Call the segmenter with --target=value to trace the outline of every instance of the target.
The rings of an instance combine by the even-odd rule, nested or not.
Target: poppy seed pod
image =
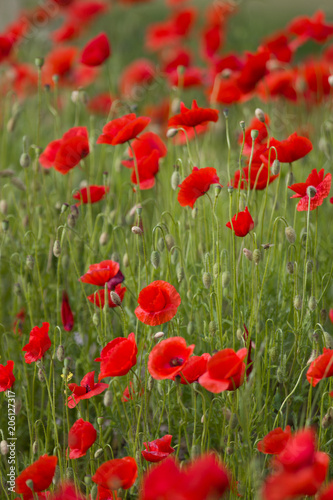
[[[289,226],[285,228],[285,235],[287,239],[290,244],[294,244],[296,240],[296,233],[293,227],[291,226]]]
[[[273,162],[271,170],[272,170],[272,174],[274,175],[278,175],[280,172],[280,163],[278,159],[275,159]]]
[[[261,258],[262,258],[260,249],[255,249],[253,252],[253,261],[257,266],[258,264],[261,260]]]
[[[245,130],[245,121],[241,120],[239,124],[241,129],[244,130]]]
[[[256,118],[260,121],[260,122],[265,123],[265,115],[262,109],[258,108],[256,108],[255,113]]]
[[[160,264],[160,256],[159,252],[155,250],[151,254],[151,263],[154,268],[154,269],[158,269]]]
[[[222,274],[222,287],[225,288],[229,285],[231,277],[231,275],[229,271],[224,271]]]
[[[310,311],[314,311],[317,307],[317,301],[315,297],[313,296],[311,296],[308,302],[308,306],[310,310]]]
[[[302,306],[302,299],[300,295],[296,295],[294,298],[293,303],[296,310],[301,310]]]
[[[204,272],[203,275],[202,280],[204,285],[206,289],[209,289],[212,283],[212,277],[210,273],[208,272]]]

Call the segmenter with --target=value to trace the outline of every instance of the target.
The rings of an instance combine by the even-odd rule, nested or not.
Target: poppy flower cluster
[[[108,304],[110,308],[118,306],[111,298],[111,291],[114,291],[119,297],[121,302],[123,299],[126,291],[126,287],[122,287],[121,284],[124,280],[124,276],[120,270],[120,267],[118,263],[111,260],[106,260],[96,264],[90,265],[88,270],[84,275],[80,277],[80,281],[104,288],[88,296],[87,299],[98,307],[103,308],[105,303],[105,291],[104,287],[107,283],[107,296]]]
[[[22,495],[24,500],[31,500],[34,498],[34,494],[27,484],[27,480],[31,480],[33,484],[33,491],[37,494],[47,489],[50,485],[54,476],[58,460],[56,456],[49,456],[45,454],[32,464],[23,470],[16,479],[16,483],[15,492]]]
[[[25,353],[25,362],[29,364],[41,359],[45,353],[51,346],[51,341],[48,334],[50,326],[48,322],[44,322],[41,327],[36,326],[31,330],[30,334],[29,343],[25,345],[22,349]]]
[[[208,360],[207,369],[198,379],[199,384],[201,385],[209,391],[215,393],[220,393],[224,391],[231,391],[235,390],[243,384],[246,368],[244,360],[248,352],[246,348],[243,348],[236,352],[232,349],[227,348],[216,353]]]

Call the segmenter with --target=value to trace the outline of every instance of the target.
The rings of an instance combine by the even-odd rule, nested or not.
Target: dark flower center
[[[176,357],[172,359],[171,358],[170,365],[175,367],[177,366],[181,366],[184,362],[184,359],[180,357]]]
[[[86,391],[86,393],[90,392],[91,390],[90,386],[88,385],[83,386],[85,387]]]

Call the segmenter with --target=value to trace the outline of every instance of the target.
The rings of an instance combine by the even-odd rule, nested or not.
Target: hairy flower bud
[[[245,248],[243,249],[243,253],[248,260],[251,261],[253,260],[253,253],[249,250]]]
[[[191,215],[194,220],[197,216],[198,214],[198,208],[196,207],[194,207],[191,212]]]
[[[176,274],[178,282],[179,283],[183,280],[185,276],[185,272],[183,267],[180,262],[177,265],[176,270]]]
[[[256,108],[255,113],[256,118],[260,121],[260,122],[265,123],[265,115],[262,109],[258,108]]]
[[[317,193],[317,189],[313,186],[308,186],[307,190],[306,191],[309,198],[313,198],[315,197]]]
[[[172,138],[177,134],[179,130],[175,128],[169,128],[166,134],[167,139],[168,138]]]
[[[112,302],[118,306],[121,306],[121,301],[120,297],[115,291],[111,291],[110,294],[110,295]]]
[[[164,238],[162,237],[161,236],[157,242],[157,247],[160,252],[162,252],[164,250],[165,246]]]
[[[290,244],[294,244],[296,240],[296,233],[293,227],[291,226],[289,226],[285,228],[285,235],[287,239]]]
[[[209,289],[212,283],[212,277],[210,273],[208,272],[204,272],[202,277],[203,283],[206,289]]]
[[[20,166],[23,168],[28,168],[30,166],[31,162],[31,158],[29,154],[27,153],[22,153],[20,157]]]
[[[112,404],[112,392],[111,390],[107,390],[104,394],[103,402],[105,407],[110,407]]]
[[[253,261],[257,266],[259,262],[260,262],[262,257],[260,249],[255,249],[253,252]]]
[[[317,307],[317,301],[315,297],[313,296],[311,296],[308,302],[308,306],[310,310],[310,311],[314,311]]]
[[[213,335],[217,332],[217,325],[215,321],[214,320],[209,323],[208,328],[210,334]]]
[[[158,332],[154,334],[154,338],[157,340],[163,337],[164,336],[164,332],[163,331],[159,331],[161,332]]]
[[[294,274],[294,263],[290,261],[286,263],[286,269],[288,274]]]
[[[273,162],[271,169],[272,170],[272,174],[274,175],[278,175],[280,172],[280,163],[278,159],[275,159]]]
[[[173,246],[175,245],[175,241],[173,236],[171,234],[167,234],[165,237],[165,240],[168,251],[170,251]]]
[[[256,140],[259,134],[259,131],[256,129],[252,129],[251,132],[251,137],[253,141]]]
[[[320,314],[320,318],[321,324],[325,324],[326,320],[327,322],[328,313],[327,315],[327,310],[323,308],[322,310],[321,308]]]
[[[154,268],[154,269],[158,269],[160,264],[160,256],[159,252],[155,250],[151,254],[151,263]]]
[[[301,310],[302,306],[302,297],[300,295],[296,295],[294,298],[293,302],[294,306],[295,309],[297,310]]]
[[[225,288],[229,285],[231,277],[231,275],[229,271],[224,271],[222,274],[222,287]]]
[[[61,254],[61,245],[59,240],[55,240],[53,247],[53,254],[57,259]]]
[[[26,259],[26,267],[30,270],[32,271],[34,267],[35,260],[33,256],[32,255],[28,255]]]
[[[171,178],[171,186],[173,190],[176,190],[181,182],[181,178],[179,173],[178,170],[175,170],[172,175]]]
[[[100,236],[99,241],[100,246],[105,246],[107,244],[108,240],[108,233],[106,232],[102,232]]]
[[[56,354],[58,361],[63,362],[64,358],[64,349],[63,345],[59,345],[57,349]]]
[[[188,324],[187,329],[187,333],[190,335],[192,335],[194,331],[195,327],[194,329],[194,325],[193,321],[190,321]]]
[[[6,440],[2,440],[0,443],[0,449],[1,455],[5,455],[8,454],[9,448],[8,449],[8,444]]]
[[[132,233],[136,235],[139,235],[143,234],[143,233],[142,229],[138,226],[132,226],[131,231],[132,229]]]

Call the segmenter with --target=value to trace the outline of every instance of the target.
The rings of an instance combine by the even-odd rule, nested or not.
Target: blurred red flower
[[[48,334],[49,328],[50,326],[48,322],[44,322],[40,329],[37,325],[31,330],[30,334],[29,343],[24,346],[21,350],[26,352],[25,357],[25,362],[30,365],[31,363],[41,359],[45,353],[51,346],[51,341]]]
[[[133,395],[136,396],[142,396],[144,393],[144,388],[142,387],[140,391],[135,394],[134,393],[133,382],[132,384],[131,380],[129,386],[126,387],[121,398],[122,403],[123,402],[127,402],[131,400],[133,400]],[[130,390],[129,388],[130,386]]]
[[[25,309],[23,308],[16,314],[15,319],[13,325],[13,330],[15,334],[19,334],[21,337],[22,333],[22,330],[26,315]]]
[[[148,370],[151,376],[156,380],[171,379],[181,372],[186,363],[193,352],[195,345],[186,346],[186,342],[184,338],[180,337],[172,337],[162,341],[153,347],[153,348],[149,355],[148,364]]]
[[[142,95],[142,90],[147,88],[152,82],[156,73],[156,69],[152,62],[147,59],[141,58],[134,61],[127,66],[122,73],[119,80],[119,87],[121,94],[125,97],[130,98],[135,100]]]
[[[83,420],[84,419],[80,418],[74,424],[69,431],[68,438],[68,445],[70,449],[69,458],[71,459],[75,459],[86,455],[87,450],[91,447],[96,440],[97,436],[97,432],[91,423]]]
[[[289,425],[287,425],[284,431],[279,427],[269,432],[262,440],[257,443],[257,449],[261,452],[266,454],[270,454],[277,455],[281,453],[286,446],[291,436],[291,429]]]
[[[68,388],[73,393],[68,398],[68,408],[74,408],[78,403],[81,400],[89,399],[94,396],[102,393],[106,389],[108,388],[108,384],[99,382],[95,384],[94,381],[94,376],[95,370],[86,374],[82,379],[79,386],[75,383],[68,384]]]
[[[180,373],[179,373],[173,377],[173,380],[179,379],[180,383],[184,385],[191,384],[198,381],[199,377],[204,374],[207,370],[207,364],[210,358],[211,360],[211,354],[205,353],[200,356],[191,356],[183,367]]]
[[[58,460],[56,456],[49,456],[46,454],[40,457],[39,459],[22,471],[20,475],[16,479],[16,485],[15,492],[23,495],[23,500],[32,500],[34,497],[32,490],[28,487],[26,483],[28,480],[32,480],[34,492],[38,493],[48,488],[52,481]]]
[[[207,122],[218,122],[218,117],[219,111],[209,108],[199,108],[196,101],[197,100],[193,100],[191,108],[187,108],[181,101],[180,108],[180,113],[170,118],[168,124],[169,127],[195,127],[203,124]]]
[[[242,168],[241,175],[239,170],[236,171],[234,175],[234,179],[231,180],[231,184],[236,190],[238,187],[240,182],[240,189],[247,189],[249,180],[249,170],[250,172],[250,189],[263,190],[276,179],[280,174],[272,175],[270,171],[266,165],[260,162],[258,163],[253,163],[252,161],[251,168],[248,166]],[[241,176],[241,183],[240,181]]]
[[[11,38],[7,35],[0,35],[0,62],[1,62],[6,59],[9,55],[11,51],[13,46],[13,42]]]
[[[111,107],[115,99],[116,98],[109,93],[110,92],[106,92],[97,95],[89,100],[87,106],[88,110],[92,112],[92,113],[96,113],[100,114],[107,115],[110,113]]]
[[[72,5],[71,5],[69,10],[69,14],[72,19],[76,19],[82,23],[85,24],[92,21],[95,17],[104,13],[109,10],[109,5],[102,1],[94,0],[80,1],[78,2],[74,0]]]
[[[148,443],[144,442],[143,445],[145,446],[145,450],[141,451],[143,458],[149,462],[159,462],[163,460],[168,456],[176,450],[171,446],[172,435],[167,435]]]
[[[123,116],[123,117],[113,120],[107,123],[103,128],[103,134],[100,135],[97,140],[97,144],[109,144],[114,146],[120,144],[127,142],[137,137],[139,133],[143,131],[146,126],[150,123],[151,119],[147,117],[138,117],[137,119],[136,114],[132,113]]]
[[[69,301],[68,295],[66,291],[64,291],[62,296],[61,313],[61,318],[64,329],[69,332],[73,329],[74,323],[74,318],[73,313],[70,306]]]
[[[98,66],[102,64],[106,59],[108,59],[111,53],[111,49],[109,41],[107,36],[105,33],[101,33],[86,44],[82,51],[81,55],[80,62],[88,66]]]
[[[169,46],[179,45],[180,40],[187,35],[193,26],[196,16],[196,10],[192,7],[187,9],[179,10],[175,10],[171,16],[164,21],[151,24],[146,31],[146,46],[149,50],[156,51]]]
[[[243,384],[246,367],[244,360],[247,355],[247,349],[243,348],[236,352],[232,349],[228,348],[218,352],[212,356],[207,365],[207,371],[199,378],[198,383],[209,391],[215,393],[219,393],[226,390],[231,391],[235,390]]]
[[[88,271],[82,276],[78,279],[82,282],[102,287],[107,283],[108,285],[108,289],[112,290],[118,285],[124,281],[124,277],[120,270],[119,264],[117,262],[110,260],[106,260],[99,263],[90,265]]]
[[[305,182],[306,183],[297,183],[287,187],[297,193],[290,198],[302,198],[298,203],[297,208],[298,211],[307,211],[309,207],[309,198],[307,190],[312,185],[316,190],[315,196],[310,199],[310,210],[313,210],[322,205],[323,201],[329,194],[331,187],[331,183],[332,175],[328,172],[324,177],[324,169],[321,169],[318,173],[316,169],[313,169]]]
[[[74,484],[70,484],[72,483],[66,481],[66,482],[61,483],[55,492],[48,497],[48,500],[85,500],[85,497],[84,497],[79,493],[77,491]],[[100,496],[100,500],[102,500],[101,498]]]
[[[317,500],[332,500],[333,496],[333,482],[330,482],[324,490],[322,491],[321,492]]]
[[[312,17],[304,16],[297,17],[289,24],[288,29],[289,33],[297,35],[302,37],[306,40],[307,39],[312,39],[320,43],[324,43],[329,37],[333,36],[333,24],[325,24],[325,15],[323,11],[319,10]]]
[[[135,339],[135,333],[130,333],[128,337],[119,337],[114,339],[103,348],[99,357],[94,360],[101,363],[99,376],[98,380],[108,377],[122,376],[127,374],[130,370],[136,364],[137,360],[136,356],[138,351]]]
[[[95,305],[100,308],[103,308],[105,304],[105,292],[104,288],[88,296],[87,297],[88,300]],[[114,291],[119,297],[122,303],[126,291],[126,287],[122,287],[121,284],[117,284],[114,289]],[[119,305],[116,303],[114,303],[111,297],[111,291],[113,290],[108,289],[107,292],[108,306],[111,308],[116,307]]]
[[[4,365],[0,364],[0,392],[4,392],[12,387],[15,381],[15,378],[13,374],[14,363],[12,360],[8,360],[6,364],[7,365]]]
[[[135,460],[131,457],[125,457],[123,458],[110,460],[101,465],[96,471],[96,472],[92,478],[93,482],[105,488],[112,490],[116,490],[120,488],[129,489],[134,483],[137,477],[137,465]]]
[[[193,167],[192,173],[184,179],[184,180],[180,185],[180,190],[177,198],[181,206],[189,206],[193,209],[194,204],[198,198],[204,195],[209,189],[212,184],[220,184],[219,178],[216,173],[216,168],[207,167],[203,168]]]
[[[83,188],[76,192],[73,196],[74,199],[79,200],[78,205],[81,203],[86,204],[91,203],[95,203],[103,199],[109,191],[109,186],[103,186],[91,185],[91,186]]]
[[[139,138],[134,139],[131,145],[132,147],[128,149],[129,159],[122,161],[122,164],[128,168],[134,168],[133,151],[137,160],[148,157],[152,154],[155,150],[159,158],[165,157],[167,153],[167,149],[164,143],[158,135],[152,132],[147,132],[142,134]]]
[[[307,155],[313,148],[311,141],[308,138],[300,136],[296,132],[291,135],[285,140],[281,141],[271,138],[269,143],[269,147],[266,151],[261,157],[267,160],[267,162],[269,157],[271,163],[276,159],[276,155],[274,147],[277,151],[277,157],[280,163],[291,163]]]
[[[323,348],[323,354],[316,358],[311,364],[307,373],[306,377],[309,383],[314,387],[323,379],[333,376],[333,349]]]
[[[153,282],[141,290],[138,299],[139,306],[135,310],[135,314],[139,320],[145,324],[152,326],[156,326],[171,320],[174,317],[181,302],[181,299],[179,294],[173,286],[167,282],[160,280],[158,280]]]
[[[225,225],[234,231],[236,236],[245,237],[254,227],[254,222],[249,212],[247,206],[244,211],[239,212],[233,216],[232,221],[232,225],[230,221]]]

